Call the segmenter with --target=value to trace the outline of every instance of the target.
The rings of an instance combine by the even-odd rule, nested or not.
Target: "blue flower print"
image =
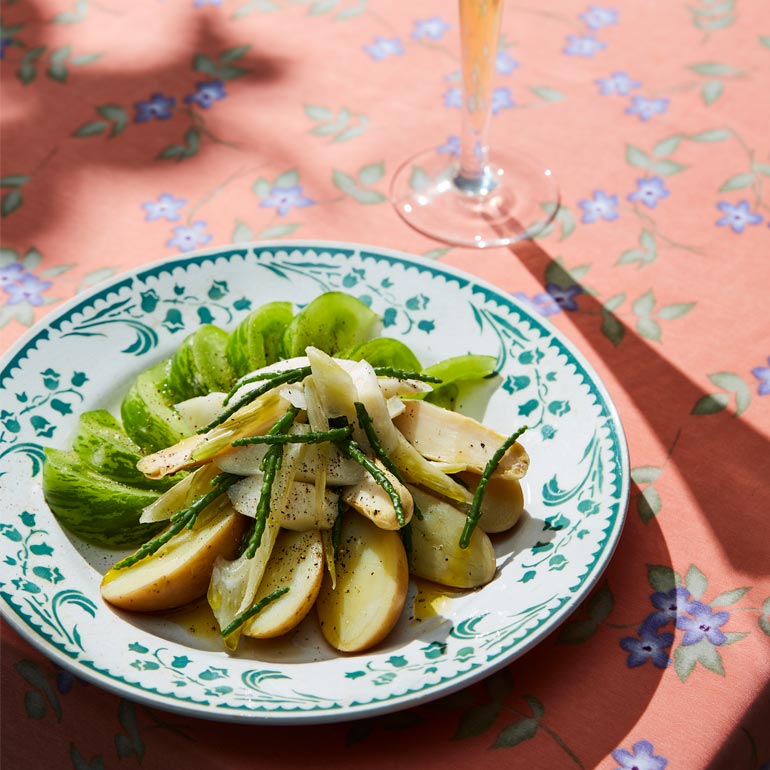
[[[196,92],[185,97],[184,102],[190,104],[196,104],[205,109],[209,109],[214,102],[224,99],[228,95],[226,94],[223,81],[219,80],[203,82],[196,83]]]
[[[637,180],[637,190],[632,193],[628,196],[628,201],[642,203],[649,208],[656,208],[659,200],[669,197],[670,192],[665,186],[664,179],[657,177],[643,178]]]
[[[462,108],[463,104],[463,97],[461,89],[456,86],[452,86],[444,95],[444,106],[452,108]]]
[[[613,73],[610,77],[598,79],[595,82],[599,87],[601,95],[605,95],[616,94],[624,96],[628,95],[632,89],[638,88],[642,86],[641,82],[633,80],[626,72],[618,71]]]
[[[415,21],[415,26],[411,36],[413,39],[420,40],[424,39],[435,40],[440,40],[452,26],[439,17],[432,17],[428,19]]]
[[[588,10],[579,16],[590,30],[597,30],[605,26],[617,24],[618,18],[618,11],[610,8],[603,8],[599,6],[590,6]]]
[[[437,152],[441,154],[448,154],[456,157],[460,155],[461,149],[460,136],[453,135],[448,137],[445,143],[437,148]]]
[[[515,103],[510,88],[504,86],[502,87],[498,87],[493,90],[491,102],[491,110],[493,115],[497,115],[501,110],[515,107]]]
[[[668,651],[674,640],[674,634],[670,632],[659,633],[653,624],[644,623],[640,628],[637,637],[626,637],[620,640],[620,647],[628,653],[627,666],[631,668],[641,666],[649,660],[658,668],[664,669],[668,666],[670,658]]]
[[[314,204],[314,200],[304,195],[300,185],[294,185],[290,187],[283,187],[279,186],[271,188],[269,195],[260,203],[260,207],[275,207],[279,216],[284,216],[293,208],[302,208],[310,206]]]
[[[612,757],[621,766],[616,770],[665,770],[668,763],[667,758],[654,754],[654,747],[647,739],[633,743],[631,752],[621,748],[617,749],[612,752]]]
[[[685,631],[681,643],[684,647],[701,641],[704,637],[715,646],[723,645],[727,640],[727,636],[719,629],[729,620],[729,612],[723,611],[713,612],[711,606],[693,600],[688,607],[688,612],[692,617],[685,615],[677,616],[676,627]]]
[[[573,284],[567,287],[562,287],[553,283],[547,283],[545,288],[547,292],[562,310],[570,311],[574,311],[578,310],[578,305],[575,298],[584,291],[578,284]]]
[[[620,217],[616,209],[619,201],[617,195],[608,196],[603,190],[598,190],[594,192],[592,199],[579,201],[578,205],[585,211],[580,220],[584,223],[593,223],[601,219],[608,221],[613,221]]]
[[[27,274],[23,266],[18,262],[13,262],[0,268],[0,287],[4,288],[7,286],[15,283],[21,279]]]
[[[172,194],[166,193],[162,193],[157,201],[149,201],[142,204],[142,208],[146,211],[145,221],[153,221],[159,219],[164,219],[171,222],[180,220],[180,214],[179,210],[186,204],[187,200],[182,198],[176,199]]]
[[[534,310],[545,316],[555,315],[561,312],[561,307],[554,297],[549,292],[542,292],[529,297],[522,292],[512,294],[524,304],[530,307]]]
[[[670,100],[666,98],[653,99],[641,96],[633,96],[631,105],[625,111],[627,114],[636,115],[643,121],[647,121],[657,114],[663,114],[667,111]]]
[[[600,51],[604,50],[607,47],[605,43],[596,39],[594,35],[591,34],[587,35],[567,35],[567,44],[564,50],[565,55],[578,56],[590,58]]]
[[[766,395],[770,395],[770,357],[767,358],[768,366],[764,366],[756,367],[751,370],[752,375],[759,380],[758,395],[762,396]]]
[[[212,238],[211,234],[204,232],[208,224],[203,221],[198,221],[189,226],[178,226],[173,229],[174,237],[166,243],[166,247],[176,247],[182,252],[188,252],[194,250],[196,247],[207,244]]]
[[[147,122],[154,119],[163,120],[170,118],[176,101],[174,97],[167,97],[161,93],[157,92],[152,94],[149,100],[135,103],[135,113],[134,122],[139,123]]]
[[[15,281],[4,282],[2,287],[4,291],[8,296],[7,304],[12,305],[26,303],[32,306],[39,306],[44,304],[43,292],[52,286],[52,282],[48,281],[43,281],[32,274],[22,270]]]
[[[505,50],[500,49],[498,52],[496,58],[496,71],[501,74],[508,75],[510,74],[519,67],[519,62],[511,57],[511,55]]]
[[[666,592],[657,592],[651,595],[650,599],[657,612],[652,613],[644,623],[658,628],[666,625],[670,622],[675,622],[679,614],[689,612],[689,608],[691,596],[689,590],[681,585]]]
[[[13,44],[13,38],[8,36],[3,36],[5,37],[0,37],[0,59],[4,59],[5,50],[8,46]]]
[[[736,233],[742,233],[747,225],[756,225],[762,222],[763,217],[761,215],[751,211],[749,201],[743,200],[735,205],[723,201],[717,204],[717,208],[726,215],[715,222],[719,226],[728,226]]]
[[[364,46],[364,50],[376,61],[382,61],[386,59],[390,56],[400,56],[404,54],[404,49],[402,41],[398,38],[388,38],[377,36],[374,43],[368,46]]]
[[[194,0],[193,7],[203,7],[209,5],[219,6],[222,4],[222,0]]]

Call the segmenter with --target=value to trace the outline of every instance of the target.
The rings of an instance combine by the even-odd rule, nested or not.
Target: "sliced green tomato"
[[[420,372],[422,365],[410,348],[402,342],[392,338],[378,337],[360,344],[340,354],[339,357],[357,361],[364,359],[374,367],[384,366],[409,371]]]
[[[479,381],[493,375],[496,371],[496,360],[493,356],[467,354],[446,359],[424,369],[423,373],[442,379],[442,384],[437,384],[432,391],[425,396],[425,400],[447,409],[454,410],[459,392],[457,383]]]
[[[189,426],[169,404],[166,397],[166,380],[170,362],[163,361],[140,374],[124,398],[121,407],[121,417],[126,434],[145,452],[154,452],[177,443],[190,434]]]
[[[169,396],[176,402],[203,395],[213,391],[227,392],[235,379],[226,354],[226,349],[229,336],[227,332],[213,325],[206,324],[184,339],[172,358],[168,374]]]
[[[341,351],[353,348],[370,339],[374,332],[379,317],[366,305],[351,295],[340,292],[328,292],[318,297],[311,302],[292,319],[283,336],[283,345],[284,353],[287,357],[304,355],[307,346],[313,346],[331,355],[336,355]]]
[[[174,478],[152,481],[135,468],[142,456],[140,448],[129,438],[116,418],[106,410],[94,410],[81,414],[78,431],[72,448],[83,463],[91,469],[115,481],[138,487],[152,489],[165,489],[173,485],[178,479]]]
[[[445,359],[424,369],[423,373],[442,379],[442,384],[447,384],[451,382],[480,380],[495,375],[497,360],[492,356],[471,354],[467,354]]]
[[[158,492],[129,486],[113,480],[95,471],[82,462],[75,452],[46,449],[46,460],[44,465],[42,482],[45,499],[54,515],[66,529],[89,543],[112,548],[134,547],[148,540],[162,528],[163,524],[139,524],[142,509],[157,500]]]
[[[292,305],[288,302],[274,301],[263,305],[251,312],[233,331],[228,342],[226,351],[228,359],[236,377],[240,377],[250,372],[274,363],[282,358],[282,344],[284,332],[291,322],[293,317]]]

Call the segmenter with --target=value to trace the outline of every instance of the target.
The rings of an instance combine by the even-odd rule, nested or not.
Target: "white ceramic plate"
[[[137,269],[78,297],[52,313],[3,357],[0,369],[3,406],[0,415],[0,605],[8,622],[52,660],[103,687],[163,709],[227,721],[286,723],[336,721],[399,709],[442,696],[494,672],[537,644],[575,609],[599,578],[620,536],[627,502],[629,477],[626,443],[617,413],[602,383],[573,346],[536,313],[491,286],[439,264],[384,249],[330,242],[277,242],[213,249]],[[526,422],[530,428],[522,440],[532,458],[525,484],[526,515],[513,532],[494,538],[499,563],[496,578],[481,590],[451,595],[412,585],[401,622],[380,647],[362,654],[341,655],[325,645],[311,616],[289,637],[267,643],[245,640],[234,657],[225,653],[201,610],[160,618],[116,612],[100,600],[99,578],[117,556],[79,543],[62,530],[45,504],[40,486],[44,446],[69,448],[80,411],[104,407],[114,409],[136,374],[173,352],[185,335],[207,321],[229,329],[260,303],[281,299],[302,305],[327,290],[344,290],[364,300],[383,318],[385,335],[402,338],[426,365],[449,356],[470,352],[492,354],[500,361],[500,379],[463,400],[463,409],[507,435]]]

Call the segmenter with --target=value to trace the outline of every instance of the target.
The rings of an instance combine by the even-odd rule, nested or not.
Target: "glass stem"
[[[487,195],[496,184],[488,164],[488,136],[492,110],[493,81],[496,68],[497,51],[502,13],[503,0],[459,0],[459,11],[461,46],[463,106],[462,110],[460,164],[454,183],[462,191],[472,195]]]

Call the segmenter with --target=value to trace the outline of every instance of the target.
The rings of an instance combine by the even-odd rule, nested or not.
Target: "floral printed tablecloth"
[[[5,624],[2,628],[2,761],[5,768],[250,767],[421,768],[598,768],[754,770],[770,766],[770,321],[767,291],[770,274],[770,10],[766,0],[548,0],[507,4],[497,62],[491,145],[519,146],[548,160],[558,175],[564,203],[546,234],[517,248],[483,251],[449,248],[409,230],[388,202],[388,181],[406,156],[431,144],[450,155],[458,150],[459,49],[455,3],[351,0],[3,0],[0,45],[3,90],[0,290],[0,331],[3,351],[62,300],[130,268],[202,246],[287,237],[343,240],[396,248],[464,269],[531,303],[577,344],[604,379],[619,409],[629,440],[633,483],[626,527],[614,558],[591,596],[560,628],[529,654],[475,686],[427,705],[377,718],[329,726],[264,728],[221,724],[164,713],[98,689],[45,659]],[[0,430],[14,431],[12,393],[1,392]],[[0,537],[11,532],[0,513]]]

